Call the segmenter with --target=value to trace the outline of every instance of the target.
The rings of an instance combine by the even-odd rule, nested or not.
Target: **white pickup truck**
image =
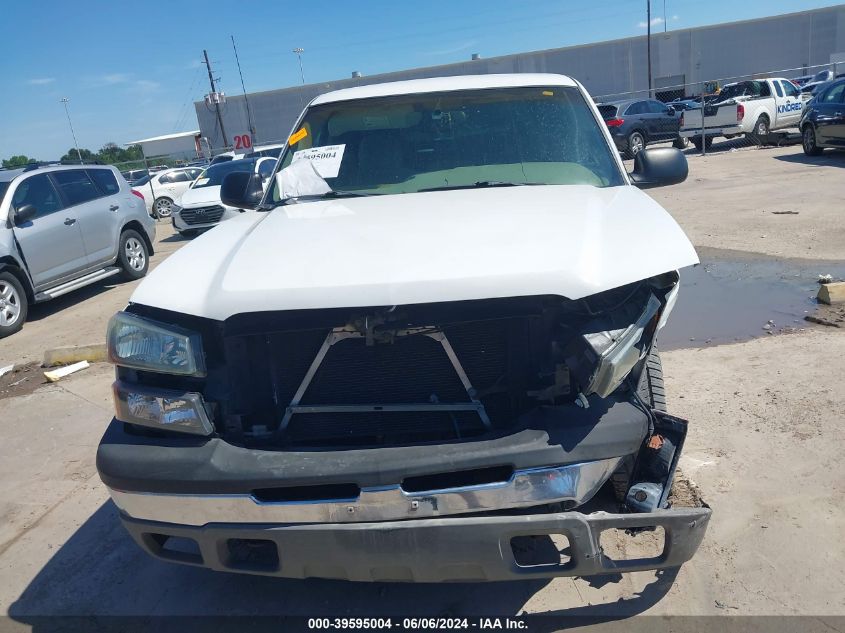
[[[726,85],[719,94],[717,101],[704,106],[704,125],[702,126],[701,109],[688,110],[683,113],[680,136],[691,140],[697,148],[701,148],[703,134],[705,147],[709,147],[715,137],[731,138],[740,134],[752,134],[759,137],[765,137],[771,131],[797,126],[802,112],[804,101],[798,88],[789,79],[779,78],[744,81]]]

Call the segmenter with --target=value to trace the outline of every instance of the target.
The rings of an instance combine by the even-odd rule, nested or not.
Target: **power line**
[[[194,93],[194,87],[199,76],[200,67],[198,66],[195,70],[191,83],[184,100],[177,114],[177,118],[173,127],[174,133],[181,125],[181,123],[188,105],[192,100],[192,96]]]
[[[233,35],[230,35],[235,55],[238,71],[240,78],[244,98],[251,137],[254,146],[256,136],[256,131],[253,123],[250,106],[248,100],[241,68],[238,56],[238,52]]]

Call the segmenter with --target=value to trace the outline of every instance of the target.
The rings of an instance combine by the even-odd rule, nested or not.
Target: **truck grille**
[[[181,210],[180,215],[181,219],[188,225],[198,225],[219,222],[224,212],[224,208],[219,205],[192,208],[185,208]]]
[[[475,410],[328,411],[292,413],[285,428],[279,428],[287,409],[329,333],[327,329],[233,336],[225,340],[226,363],[232,390],[228,401],[245,429],[264,431],[269,441],[285,445],[320,447],[344,445],[387,445],[461,438],[488,432],[484,418]],[[338,405],[363,405],[454,404],[472,407],[472,400],[440,341],[417,332],[369,345],[363,337],[339,340],[328,351],[298,403],[303,406]],[[513,423],[515,403],[503,386],[509,367],[510,350],[519,345],[523,329],[520,319],[502,319],[446,325],[442,328],[487,415],[493,430]]]

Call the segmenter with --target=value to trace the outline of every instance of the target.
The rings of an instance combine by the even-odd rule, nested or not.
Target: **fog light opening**
[[[545,568],[567,566],[571,561],[571,545],[568,537],[563,534],[539,534],[537,535],[523,535],[512,538],[510,542],[512,552],[517,566],[521,568]]]
[[[273,541],[262,539],[246,539],[235,538],[227,540],[225,545],[226,561],[226,566],[235,569],[270,572],[278,570],[280,562],[277,545]]]
[[[651,559],[658,559],[663,556],[666,544],[666,534],[663,526],[652,526],[633,530],[626,530],[614,528],[603,530],[600,535],[600,546],[605,557],[614,561],[625,561]]]
[[[155,556],[179,562],[203,565],[203,559],[199,545],[196,540],[191,538],[155,533],[143,534],[144,541]]]

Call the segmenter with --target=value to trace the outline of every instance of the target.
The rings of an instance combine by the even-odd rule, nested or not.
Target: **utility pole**
[[[208,74],[211,90],[211,97],[215,107],[216,115],[223,139],[225,148],[229,146],[229,142],[224,127],[220,106],[220,100],[219,100],[215,83],[213,76],[211,67],[206,50],[203,50],[204,58],[204,62],[207,67]]]
[[[243,92],[251,138],[253,146],[255,145],[256,136],[256,132],[251,115],[251,111],[248,100],[240,64],[238,54],[233,35],[232,34],[231,38],[235,55]]]
[[[63,103],[66,114],[77,154],[80,164],[83,164],[83,161],[79,147],[72,124],[71,119],[69,114],[68,105],[69,99],[65,97],[61,99],[61,103]]]
[[[664,33],[668,32],[667,31],[667,23],[666,4],[666,0],[663,0],[663,4],[664,22]]]
[[[647,0],[647,52],[648,74],[648,87],[649,99],[653,98],[652,87],[652,69],[651,46],[651,7],[650,0]]]
[[[305,82],[301,56],[304,52],[304,48],[296,47],[292,52],[296,54],[298,58],[301,76],[301,80],[303,85],[305,85]]]

